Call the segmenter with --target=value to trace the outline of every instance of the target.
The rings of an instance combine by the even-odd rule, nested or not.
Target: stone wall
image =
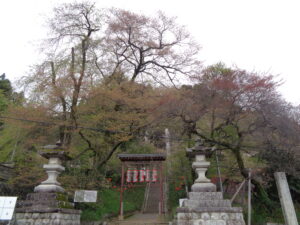
[[[195,213],[178,213],[177,216],[178,220],[178,224],[189,225],[244,225],[243,218],[243,214],[241,213],[234,213],[214,212],[204,212],[200,213],[199,212]]]
[[[11,177],[13,176],[13,165],[5,164],[0,164],[0,182],[4,181],[5,182]]]
[[[12,176],[13,178],[14,173],[14,169],[13,165],[9,164],[0,164],[0,195],[6,195],[11,192],[7,184],[7,182]]]
[[[50,225],[48,224],[55,225],[80,225],[80,214],[60,213],[17,213],[16,216],[17,222],[13,223],[16,225]]]
[[[232,207],[230,201],[223,199],[223,196],[221,192],[189,192],[188,199],[184,200],[183,205],[177,209],[177,224],[180,225],[245,225],[243,218],[242,208],[236,207]]]
[[[245,225],[245,221],[244,223],[242,208],[238,207],[232,207],[230,200],[223,199],[223,194],[220,192],[213,191],[209,192],[188,192],[188,198],[183,201],[181,206],[177,208],[177,218],[176,225]]]
[[[61,193],[29,193],[25,201],[18,201],[16,211],[15,225],[80,225],[80,217],[81,211],[73,208],[73,204],[67,201],[68,197],[67,194]]]

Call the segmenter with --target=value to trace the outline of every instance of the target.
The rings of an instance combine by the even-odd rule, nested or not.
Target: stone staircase
[[[149,222],[143,221],[137,222],[139,221],[135,222],[131,221],[130,222],[124,221],[123,222],[119,221],[117,222],[109,222],[108,225],[169,225],[169,223],[161,222]]]
[[[107,224],[112,225],[166,225],[168,224],[165,220],[163,216],[160,216],[156,214],[136,214],[122,221],[111,221]]]
[[[160,187],[158,183],[150,183],[148,188],[147,198],[145,199],[144,210],[143,208],[143,213],[153,213],[151,214],[159,213],[160,192]]]

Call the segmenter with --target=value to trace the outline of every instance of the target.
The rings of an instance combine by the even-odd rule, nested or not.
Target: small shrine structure
[[[166,155],[157,153],[159,154],[119,154],[118,157],[122,162],[121,183],[120,198],[119,219],[122,220],[123,216],[124,207],[123,202],[124,191],[127,185],[140,183],[142,184],[146,183],[150,185],[155,186],[155,191],[159,191],[159,195],[155,194],[151,196],[146,190],[145,196],[144,207],[147,201],[151,201],[151,198],[157,197],[154,202],[154,208],[158,210],[156,211],[160,214],[164,213],[164,190],[163,185],[164,181],[163,168],[163,163],[166,159]]]

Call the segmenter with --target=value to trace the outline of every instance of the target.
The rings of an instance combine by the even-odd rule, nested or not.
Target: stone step
[[[156,184],[150,184],[149,195],[148,194],[148,199],[145,210],[145,213],[158,213],[159,211],[160,193],[160,186]]]
[[[49,207],[53,207],[72,208],[74,207],[74,203],[64,201],[52,200],[41,200],[37,201],[33,200],[27,200],[25,201],[21,201],[17,202],[17,207],[20,208],[32,207],[32,206],[36,208],[38,207],[42,207],[46,206]]]
[[[146,222],[109,222],[108,225],[167,225],[170,223],[158,222],[148,222],[144,221]]]
[[[168,222],[166,222],[165,218],[163,215],[153,214],[147,214],[137,213],[130,217],[129,217],[124,220],[117,220],[109,221],[108,224],[111,225],[145,225],[143,224],[152,225],[159,225],[168,224]]]
[[[35,201],[44,200],[53,200],[57,199],[58,194],[56,193],[31,193],[27,194],[26,200],[31,200]]]
[[[245,223],[243,219],[241,220],[221,220],[223,219],[217,220],[205,220],[201,219],[195,220],[186,219],[182,219],[177,222],[177,225],[192,225],[196,224],[203,225],[245,225]]]
[[[192,200],[222,200],[223,198],[223,196],[222,192],[189,192],[188,194],[188,198]]]
[[[192,200],[188,199],[183,202],[183,207],[188,207],[192,208],[201,207],[231,207],[231,203],[230,200]]]
[[[214,212],[206,213],[208,212],[205,212],[201,213],[197,213],[199,214],[191,213],[179,213],[177,214],[177,218],[180,220],[202,220],[206,221],[211,220],[223,220],[227,222],[228,221],[243,221],[243,214],[241,213],[230,213],[218,212]]]
[[[193,208],[185,207],[178,207],[176,211],[178,212],[176,213],[201,213],[208,212],[210,213],[215,212],[232,213],[242,213],[243,211],[241,207],[197,207]]]
[[[226,221],[228,225],[245,225],[245,223],[243,219],[239,219],[241,220],[230,220]]]
[[[59,206],[59,202],[56,200],[48,200],[50,201],[43,200],[37,201],[27,200],[25,201],[20,201],[17,203],[17,207],[21,208],[22,207],[26,207],[33,206],[37,207],[38,206],[42,206],[57,207]]]

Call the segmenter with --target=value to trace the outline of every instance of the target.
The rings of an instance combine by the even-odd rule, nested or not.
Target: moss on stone
[[[58,205],[60,209],[61,208],[72,209],[74,208],[74,205],[72,203],[64,201],[59,201]]]
[[[68,195],[65,193],[56,193],[56,199],[59,201],[66,201],[67,203],[68,199]]]

